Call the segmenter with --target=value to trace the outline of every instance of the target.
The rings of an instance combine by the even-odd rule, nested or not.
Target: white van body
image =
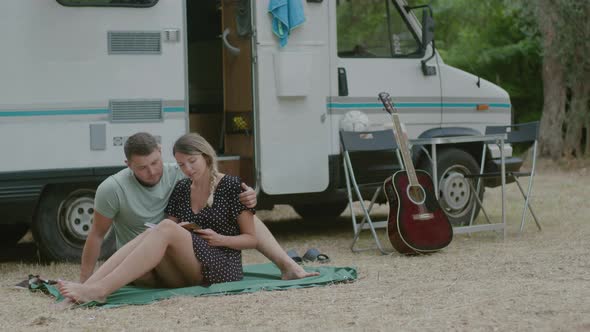
[[[193,0],[5,0],[0,2],[0,33],[3,43],[0,65],[0,208],[6,241],[19,236],[30,222],[37,242],[50,258],[77,259],[92,221],[93,192],[99,182],[125,166],[123,148],[126,137],[138,131],[147,131],[160,138],[166,162],[174,162],[171,152],[174,141],[188,131],[200,131],[219,151],[223,170],[239,174],[258,190],[261,207],[292,203],[303,216],[323,205],[325,214],[341,212],[345,205],[339,138],[342,117],[352,109],[367,114],[370,128],[392,127],[376,96],[381,90],[391,93],[410,138],[431,136],[474,135],[484,131],[486,125],[511,123],[511,107],[508,93],[496,85],[445,64],[437,52],[426,64],[436,69],[435,75],[424,75],[420,63],[432,55],[432,43],[410,57],[350,56],[339,50],[339,16],[350,1],[300,1],[306,21],[291,32],[286,46],[281,48],[272,29],[269,0],[204,2]],[[413,38],[420,45],[421,23],[403,0],[375,0],[370,3],[384,7],[408,32],[392,35],[393,45]],[[251,22],[250,31],[238,37],[237,12],[242,20]],[[458,146],[479,162],[480,146]],[[219,36],[228,28],[226,48]],[[238,55],[228,51],[232,46],[241,49]],[[368,169],[368,175],[379,175]],[[418,155],[415,162],[423,163]]]

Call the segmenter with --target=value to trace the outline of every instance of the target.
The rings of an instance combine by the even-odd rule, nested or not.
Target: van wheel
[[[34,237],[42,257],[50,260],[69,261],[80,261],[86,239],[93,221],[95,187],[90,185],[82,187],[78,185],[63,185],[59,186],[48,186],[42,195],[34,218],[32,228]],[[114,251],[114,234],[109,231],[102,245],[100,259],[110,256]]]
[[[15,244],[26,234],[29,229],[29,225],[23,223],[19,224],[0,225],[0,246],[7,247],[11,246]]]
[[[459,226],[468,225],[474,204],[476,205],[475,218],[478,215],[480,208],[476,203],[473,191],[467,181],[476,181],[463,178],[461,175],[479,173],[479,167],[472,155],[463,150],[455,148],[446,148],[440,150],[438,156],[437,167],[439,199],[439,204],[448,217],[450,223],[454,226]],[[423,159],[420,164],[420,168],[432,174],[432,167],[429,160]],[[479,196],[483,202],[484,185],[481,185]]]
[[[294,210],[302,217],[308,219],[306,218],[330,217],[338,217],[345,210],[347,206],[347,201],[341,202],[336,202],[317,204],[297,204],[293,205]]]

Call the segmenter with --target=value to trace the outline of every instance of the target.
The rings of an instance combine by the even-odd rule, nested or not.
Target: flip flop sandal
[[[326,254],[320,253],[319,249],[313,248],[311,248],[304,254],[303,259],[304,261],[315,262],[323,263],[327,263],[331,260],[330,259]]]
[[[19,289],[29,289],[29,279],[25,279],[20,282],[14,285],[13,287]]]
[[[297,263],[299,264],[303,263],[303,260],[296,251],[297,250],[292,249],[288,251],[287,250],[287,255],[293,260]]]
[[[29,274],[28,279],[26,279],[20,282],[13,286],[14,288],[25,289],[35,290],[36,289],[43,288],[43,284],[47,284],[52,285],[57,284],[57,281],[53,280],[45,279],[41,277],[38,275]]]

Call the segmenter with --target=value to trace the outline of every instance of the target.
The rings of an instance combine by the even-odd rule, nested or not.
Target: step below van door
[[[401,8],[398,1],[373,1],[352,0],[339,2],[336,8],[336,29],[335,36],[337,48],[335,55],[338,69],[338,83],[333,86],[332,97],[329,108],[333,125],[339,125],[341,117],[349,111],[358,110],[368,115],[370,127],[381,126],[392,128],[391,121],[377,98],[378,92],[386,92],[390,94],[410,138],[415,138],[423,132],[434,127],[440,127],[441,117],[441,84],[436,57],[427,60],[432,54],[431,44],[422,52],[420,45],[420,28],[415,17]],[[435,71],[428,76],[423,72],[421,61],[426,60],[426,64]]]
[[[326,102],[330,92],[329,33],[327,24],[329,16],[329,1],[310,2],[306,1],[291,1],[291,8],[277,8],[274,12],[277,16],[269,12],[269,3],[281,3],[283,1],[253,1],[255,13],[255,82],[257,98],[258,150],[261,189],[268,194],[288,194],[324,191],[329,184],[328,155],[330,148],[330,125],[326,113]],[[293,25],[299,24],[290,32],[282,47],[278,37],[273,30],[273,22],[277,33],[288,33],[285,26],[279,27],[275,24],[280,20],[284,20],[290,11],[291,17],[288,21]]]

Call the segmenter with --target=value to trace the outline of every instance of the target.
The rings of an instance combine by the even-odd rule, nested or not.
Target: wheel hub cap
[[[81,240],[85,240],[90,230],[93,220],[93,215],[94,211],[93,208],[94,202],[92,197],[82,196],[74,199],[68,204],[65,215],[65,224],[70,234],[77,239]]]
[[[444,199],[448,206],[454,210],[459,210],[466,206],[468,203],[470,195],[470,190],[469,185],[466,179],[459,173],[455,172],[451,172],[445,177],[441,180],[440,185],[440,190]]]

